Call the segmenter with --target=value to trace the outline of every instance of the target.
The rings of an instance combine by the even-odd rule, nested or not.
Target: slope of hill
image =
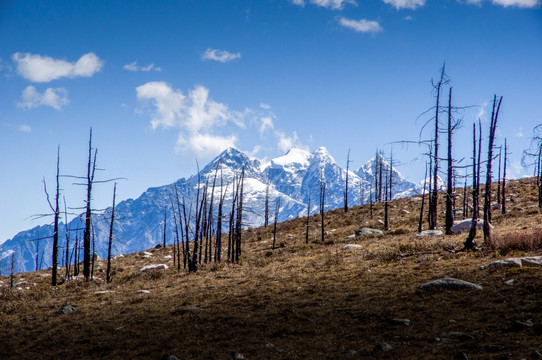
[[[460,249],[465,235],[416,237],[417,215],[420,204],[418,197],[398,199],[390,204],[391,229],[380,236],[351,236],[362,226],[377,228],[383,214],[382,204],[376,204],[372,219],[367,205],[354,207],[347,214],[340,208],[325,214],[326,237],[323,243],[319,237],[320,218],[317,214],[310,218],[310,243],[305,245],[305,219],[300,218],[278,224],[278,248],[271,249],[272,228],[253,228],[243,232],[244,246],[241,264],[215,263],[203,264],[197,273],[177,272],[171,260],[172,248],[149,250],[150,256],[139,252],[113,260],[113,283],[103,282],[105,262],[96,263],[96,280],[89,282],[74,279],[53,289],[45,271],[14,275],[15,289],[8,289],[9,277],[0,277],[0,359],[67,358],[90,359],[161,359],[171,355],[181,359],[259,359],[536,359],[542,349],[542,268],[534,265],[518,267],[500,266],[481,268],[496,260],[510,257],[539,256],[542,252],[542,216],[538,210],[535,180],[529,179],[508,183],[507,214],[493,213],[494,246],[484,245],[481,233],[476,239],[483,251],[452,253],[451,249]],[[420,286],[431,280],[451,277],[481,285],[482,290],[472,289],[425,291]],[[168,270],[139,271],[143,266],[158,263],[170,265]],[[76,311],[60,315],[57,310],[69,303]],[[348,243],[360,247],[343,250]]]
[[[343,206],[343,198],[346,170],[341,168],[325,148],[321,147],[311,153],[298,149],[292,149],[285,155],[265,163],[234,148],[229,148],[208,164],[197,174],[185,179],[180,179],[174,184],[150,188],[138,198],[121,201],[116,208],[118,214],[114,230],[116,240],[113,245],[113,254],[124,254],[144,250],[162,242],[164,207],[170,208],[166,226],[168,242],[172,243],[174,236],[174,222],[171,210],[172,197],[175,193],[175,185],[180,197],[185,199],[188,205],[195,202],[197,186],[207,183],[211,186],[216,175],[215,204],[222,191],[226,196],[226,208],[231,204],[234,177],[245,167],[245,192],[244,205],[246,210],[243,222],[247,228],[264,224],[264,206],[267,183],[269,186],[269,197],[273,210],[275,200],[280,203],[279,222],[306,214],[309,196],[313,213],[318,207],[320,177],[326,182],[326,210]],[[0,270],[4,272],[8,271],[11,253],[15,254],[16,271],[21,272],[47,268],[51,265],[52,227],[40,226],[21,232],[3,244],[0,249]],[[349,171],[349,204],[359,204],[363,195],[363,202],[367,202],[370,195],[371,172],[375,158],[355,172]],[[101,214],[97,214],[93,218],[95,252],[102,257],[106,256],[109,233],[110,209]],[[394,169],[394,178],[395,196],[404,196],[420,192],[419,186],[405,179]],[[82,239],[82,225],[82,216],[71,221],[68,225],[71,248],[75,243],[76,237]],[[62,224],[59,231],[60,247],[66,247],[66,227]],[[386,171],[389,171],[389,164],[382,158]],[[227,221],[223,229],[227,231]],[[65,257],[65,250],[60,253]],[[73,262],[74,255],[69,255]],[[38,242],[34,239],[43,239]]]

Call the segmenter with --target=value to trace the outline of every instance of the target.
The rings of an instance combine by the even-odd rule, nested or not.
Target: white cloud
[[[23,90],[22,95],[22,101],[17,104],[18,107],[25,109],[33,109],[39,106],[48,106],[52,107],[57,110],[61,110],[62,107],[68,105],[69,101],[67,97],[68,93],[65,88],[47,88],[43,93],[39,93],[34,86],[29,86]]]
[[[308,147],[302,144],[299,139],[295,130],[291,136],[287,136],[283,131],[277,130],[276,129],[275,134],[278,138],[277,146],[282,152],[286,152],[294,147],[297,148],[308,150]]]
[[[265,103],[260,103],[259,106],[260,108],[266,110],[268,110],[272,107],[269,104]]]
[[[520,128],[516,130],[514,135],[517,137],[524,137],[523,130],[523,129],[521,126]]]
[[[299,6],[303,6],[305,5],[304,0],[289,0],[294,4]]]
[[[123,66],[123,69],[130,71],[136,72],[139,71],[148,72],[152,70],[157,71],[155,72],[160,72],[162,71],[161,67],[155,67],[153,63],[146,66],[141,66],[137,65],[137,61],[132,62]]]
[[[230,122],[242,128],[243,124],[239,117],[243,114],[230,110],[227,105],[216,102],[209,98],[209,90],[203,86],[197,86],[185,96],[182,91],[174,89],[168,84],[164,82],[149,82],[136,88],[138,101],[150,101],[153,107],[151,125],[154,130],[159,127],[168,128],[176,128],[180,130],[176,146],[177,150],[185,149],[193,151],[199,157],[209,157],[215,155],[226,148],[234,146],[238,139],[235,135],[224,136],[216,135],[217,128]]]
[[[32,128],[28,125],[27,125],[24,124],[19,127],[19,131],[23,132],[28,133],[32,132]]]
[[[406,15],[403,19],[406,21],[410,21],[413,20],[413,17],[409,15],[407,17]]]
[[[212,49],[209,48],[203,53],[202,58],[204,60],[209,60],[218,61],[223,63],[237,59],[241,59],[241,55],[239,52],[234,54],[229,52],[225,50]]]
[[[352,0],[310,0],[310,2],[318,6],[327,8],[335,10],[339,10],[343,8],[345,4],[350,4],[357,5],[356,1]]]
[[[82,77],[91,77],[95,72],[99,72],[104,62],[91,52],[84,55],[74,63],[45,56],[34,54],[17,52],[12,57],[13,61],[17,64],[17,71],[22,77],[33,82],[41,83],[42,82],[48,82],[65,77],[69,78]]]
[[[476,120],[481,119],[485,119],[486,115],[486,109],[489,103],[488,102],[484,102],[480,107],[480,109],[476,116]]]
[[[358,20],[354,20],[341,17],[339,20],[340,25],[358,32],[362,32],[366,33],[373,32],[378,32],[383,30],[377,21],[371,21],[364,19]]]
[[[505,7],[511,7],[528,8],[532,8],[540,6],[542,2],[539,0],[492,0],[492,4],[497,5],[499,5]]]
[[[424,6],[425,4],[425,0],[382,0],[383,2],[396,8],[397,10],[402,9],[415,9],[418,7]]]
[[[259,128],[260,135],[261,135],[262,137],[266,130],[273,130],[274,128],[274,126],[273,121],[271,117],[263,117],[259,120],[261,120],[261,124]]]

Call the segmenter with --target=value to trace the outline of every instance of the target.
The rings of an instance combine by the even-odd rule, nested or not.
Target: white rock
[[[165,258],[163,259],[168,260],[172,259],[172,256],[171,255],[167,255],[163,257]]]
[[[139,290],[135,293],[138,294],[148,294],[151,292],[147,290]]]
[[[350,235],[349,235],[344,238],[346,239],[352,239],[356,237],[356,235],[354,234]]]
[[[421,289],[428,291],[440,290],[447,289],[453,290],[466,289],[473,289],[480,290],[484,289],[481,286],[465,281],[453,278],[443,278],[437,280],[431,281],[421,285]]]
[[[146,254],[142,256],[142,258],[147,259],[147,258],[151,258],[153,256],[151,255],[146,255]]]
[[[513,286],[515,284],[516,280],[514,279],[509,279],[511,280],[504,281],[504,284],[509,286]]]
[[[168,266],[165,264],[155,264],[153,265],[149,265],[144,267],[140,269],[140,272],[151,270],[164,270],[168,269]]]
[[[144,251],[142,254],[143,256],[148,255],[148,256],[152,256],[152,253]]]
[[[464,220],[456,223],[450,228],[451,232],[455,234],[459,234],[465,231],[469,231],[472,223],[472,219],[466,219]],[[477,222],[477,228],[480,229],[484,226],[482,221],[478,219]]]
[[[425,230],[427,231],[422,231],[422,232],[417,234],[416,236],[419,237],[436,236],[442,236],[443,234],[443,232],[439,230]]]
[[[521,258],[521,262],[522,266],[538,267],[542,267],[542,256],[537,256],[539,257],[527,257]]]
[[[361,249],[362,247],[362,246],[358,244],[348,244],[344,246],[343,245],[342,250]]]

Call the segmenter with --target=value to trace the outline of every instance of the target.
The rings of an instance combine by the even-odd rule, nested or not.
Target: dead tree
[[[305,241],[307,245],[309,242],[309,233],[310,215],[310,211],[311,201],[310,194],[309,192],[308,200],[307,211],[306,226]]]
[[[273,236],[272,249],[273,251],[276,247],[276,236],[278,219],[280,207],[280,198],[277,198],[275,201],[275,212],[274,217],[273,232]]]
[[[508,156],[507,147],[507,141],[505,137],[504,160],[503,171],[501,195],[502,195],[501,206],[501,212],[502,214],[506,214],[506,179],[507,159],[507,154]],[[539,191],[539,195],[540,197],[540,193]]]
[[[57,286],[58,259],[58,249],[59,227],[59,219],[60,215],[59,204],[60,189],[59,180],[60,175],[59,172],[59,159],[60,145],[57,149],[57,156],[56,179],[56,190],[54,204],[54,207],[51,203],[49,195],[47,189],[45,179],[43,181],[44,187],[44,191],[46,195],[47,201],[49,206],[53,212],[54,216],[54,220],[52,254],[52,286]]]
[[[91,272],[90,266],[91,258],[91,238],[92,216],[91,206],[92,192],[92,188],[94,181],[96,165],[97,148],[92,154],[92,128],[90,129],[89,146],[88,154],[87,173],[86,179],[87,183],[86,210],[85,217],[85,228],[83,242],[83,250],[84,254],[83,267],[83,274],[86,280],[90,280]]]
[[[502,146],[499,146],[499,152],[498,159],[499,157],[498,168],[498,173],[497,190],[496,201],[497,199],[497,204],[501,204],[501,180],[502,160]]]
[[[349,174],[350,154],[350,150],[349,148],[347,157],[346,176],[345,182],[344,199],[344,211],[347,212],[348,212],[348,192],[349,178]]]
[[[434,86],[436,93],[435,120],[435,124],[433,154],[433,187],[429,204],[430,229],[434,231],[437,227],[438,189],[439,153],[439,124],[440,102],[440,94],[442,86],[445,82],[445,63],[441,70],[440,80]]]
[[[106,280],[109,284],[112,280],[111,275],[111,257],[113,238],[113,233],[115,214],[115,209],[116,187],[116,182],[114,185],[113,200],[111,215],[110,230],[109,235],[108,248],[107,265],[106,276]]]
[[[464,243],[464,250],[473,250],[477,249],[474,239],[476,235],[477,226],[479,214],[479,194],[480,172],[481,139],[482,139],[481,121],[479,121],[479,139],[477,144],[476,135],[476,123],[473,124],[473,175],[472,190],[473,204],[472,219],[470,228],[468,236]]]
[[[269,189],[270,185],[268,180],[266,186],[265,198],[264,207],[264,227],[266,227],[267,229],[269,218]]]
[[[242,227],[243,205],[244,178],[245,176],[245,166],[242,167],[240,182],[240,190],[238,199],[237,212],[236,226],[235,233],[236,247],[235,258],[235,262],[239,263],[239,259],[242,252]]]
[[[321,227],[321,240],[323,244],[325,237],[324,211],[325,205],[325,200],[326,184],[325,182],[323,173],[321,173],[320,180],[320,207]]]
[[[484,209],[484,222],[483,227],[484,239],[484,243],[490,246],[492,245],[491,226],[491,193],[492,171],[493,151],[495,134],[499,112],[502,101],[502,96],[501,96],[497,105],[497,96],[494,94],[493,107],[489,132],[488,147],[486,178]]]
[[[64,196],[63,198],[64,205],[65,225],[65,231],[66,243],[65,245],[66,249],[65,258],[66,256],[65,267],[66,272],[65,275],[66,279],[69,279],[70,273],[70,258],[69,253],[70,237],[69,232],[70,232],[68,224],[67,209],[66,200]]]
[[[222,169],[221,172],[221,177],[220,192],[221,190],[219,201],[217,219],[217,232],[215,242],[215,249],[214,260],[219,263],[221,262],[222,240],[222,228],[223,206],[224,202],[227,191],[227,187],[223,192],[223,182]]]
[[[425,193],[427,185],[427,179],[428,165],[426,161],[425,174],[424,179],[424,183],[422,191],[421,205],[420,212],[418,227],[418,232],[421,233],[422,231],[422,224],[424,212],[425,197]]]
[[[166,246],[166,234],[167,216],[167,206],[168,205],[164,206],[164,212],[163,229],[163,247],[165,250]]]
[[[388,175],[386,175],[385,182],[385,193],[384,212],[384,228],[387,232],[389,228],[388,215],[388,197],[389,180]]]
[[[445,223],[445,232],[448,236],[452,234],[451,227],[453,226],[454,220],[453,198],[454,196],[453,191],[453,168],[452,145],[452,136],[453,132],[452,121],[452,107],[451,103],[452,95],[452,86],[449,90],[448,115],[448,125],[447,129],[448,135],[447,162],[447,183],[446,200]]]

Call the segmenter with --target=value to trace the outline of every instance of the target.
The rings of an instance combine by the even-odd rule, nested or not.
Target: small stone
[[[385,342],[383,342],[376,345],[373,350],[376,351],[388,352],[394,349],[391,345]]]
[[[377,236],[382,236],[385,234],[380,230],[377,229],[365,228],[366,227],[362,228],[357,231],[356,232],[356,236],[370,235]]]
[[[231,356],[234,360],[246,360],[246,358],[241,354],[237,352],[233,352],[232,351]]]
[[[352,239],[356,237],[356,235],[354,234],[350,235],[349,235],[344,238],[346,239]]]
[[[491,352],[496,352],[501,351],[505,349],[505,346],[499,345],[488,345],[485,347],[486,351]]]
[[[185,307],[184,309],[183,307],[183,312],[194,313],[195,313],[203,311],[203,309],[199,307]]]
[[[347,355],[354,356],[358,354],[358,351],[351,349],[353,350],[350,350],[346,353],[349,354]]]
[[[404,209],[404,210],[401,211],[401,214],[405,215],[411,213],[409,211]]]
[[[426,237],[439,236],[443,236],[443,232],[439,230],[425,230],[427,231],[422,231],[422,232],[417,234],[416,236],[419,237]]]
[[[513,322],[512,326],[512,330],[514,330],[518,331],[530,328],[532,328],[534,324],[532,324],[534,323],[530,320],[525,321],[517,320]]]
[[[143,255],[142,258],[145,259],[153,257],[150,255]]]
[[[147,290],[139,290],[135,292],[137,293],[135,294],[148,294],[151,292]]]
[[[152,253],[144,251],[142,254],[143,256],[147,255],[148,256],[152,256]]]
[[[515,284],[516,280],[514,279],[509,279],[511,280],[504,281],[504,284],[509,286],[513,286]]]
[[[51,277],[51,274],[49,273],[42,273],[37,275],[40,277],[44,277],[42,278]]]
[[[168,260],[172,259],[172,256],[170,255],[166,255],[165,257],[164,255],[164,260]]]
[[[408,319],[395,318],[391,320],[391,323],[395,325],[399,325],[410,326],[411,321]]]
[[[482,286],[465,281],[457,279],[451,278],[444,278],[432,281],[431,281],[421,285],[421,289],[428,291],[442,290],[446,289],[453,290],[468,289],[483,290]]]
[[[95,294],[98,295],[102,295],[110,293],[112,293],[115,291],[106,290],[102,290],[104,291],[96,291]]]
[[[273,344],[269,343],[267,343],[266,346],[266,348],[270,349],[274,349],[275,346]]]
[[[140,272],[142,272],[150,270],[164,270],[168,269],[168,266],[165,264],[155,264],[153,265],[149,265],[144,267],[140,269]]]
[[[361,245],[355,244],[348,244],[344,246],[343,245],[342,250],[344,250],[361,249],[362,247]]]
[[[72,306],[73,305],[67,304],[62,306],[61,306],[57,312],[59,314],[66,314],[71,313],[77,310]]]

